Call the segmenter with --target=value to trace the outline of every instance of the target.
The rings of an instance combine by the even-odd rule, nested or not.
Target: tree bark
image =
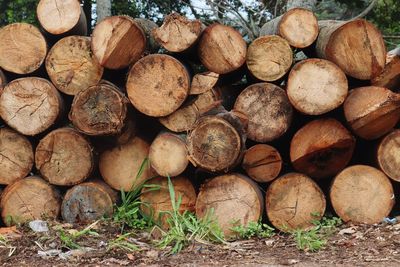
[[[111,0],[97,0],[96,3],[97,22],[101,22],[104,18],[111,16]]]
[[[288,0],[286,4],[286,10],[290,10],[290,9],[299,7],[307,9],[312,10],[314,9],[318,1],[316,0]]]
[[[157,53],[161,47],[155,39],[152,32],[158,27],[156,23],[150,20],[142,18],[135,18],[134,21],[141,27],[145,34],[147,42],[146,43],[147,47],[146,50],[146,54]]]
[[[395,181],[400,181],[400,170],[398,167],[400,163],[400,156],[398,152],[400,148],[400,130],[396,129],[384,137],[379,143],[376,155],[376,159],[379,167],[387,176]]]
[[[372,85],[380,87],[384,87],[397,92],[400,90],[400,49],[396,49],[389,52],[388,51],[387,58],[387,62],[382,72],[378,75],[372,78],[371,83]]]

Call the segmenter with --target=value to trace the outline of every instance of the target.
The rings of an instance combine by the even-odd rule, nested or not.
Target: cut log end
[[[394,55],[390,55],[389,53],[389,59],[382,72],[371,80],[371,84],[375,86],[387,88],[397,92],[400,90],[400,55],[396,54]]]
[[[214,87],[217,83],[219,79],[219,74],[212,72],[207,72],[203,73],[200,73],[195,75],[193,78],[190,90],[190,95],[196,95],[204,93],[214,88]]]
[[[400,156],[398,152],[400,149],[400,130],[394,130],[382,139],[378,147],[377,154],[377,159],[380,169],[388,176],[392,179],[396,181],[400,181],[400,170],[398,166],[400,166]]]

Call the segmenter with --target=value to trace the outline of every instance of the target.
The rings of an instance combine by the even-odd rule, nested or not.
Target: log
[[[184,137],[171,133],[167,132],[163,132],[157,136],[150,146],[149,157],[150,162],[152,167],[160,176],[167,177],[174,177],[179,175],[185,170],[189,163],[188,158],[188,151]]]
[[[378,75],[372,78],[371,83],[372,85],[380,87],[384,87],[389,89],[393,91],[399,91],[400,89],[400,52],[397,48],[395,50],[388,52],[387,58],[387,62],[382,72]]]
[[[325,118],[312,121],[297,131],[292,140],[290,146],[290,159],[294,168],[298,171],[314,178],[321,178],[332,177],[345,168],[351,159],[354,151],[356,139],[351,134],[341,123],[334,119],[330,118]]]
[[[304,114],[311,115],[320,115],[333,110],[342,105],[346,98],[348,93],[348,83],[345,73],[336,65],[327,60],[319,59],[307,59],[296,64],[291,70],[288,78],[286,91],[291,104],[299,111]]]
[[[231,27],[215,23],[205,29],[199,41],[198,48],[198,56],[203,65],[210,71],[220,74],[225,74],[237,70],[245,63],[247,46],[243,38],[240,33]]]
[[[348,75],[361,80],[368,80],[381,73],[385,65],[386,53],[385,43],[380,32],[374,25],[367,21],[362,19],[357,19],[346,22],[340,21],[319,21],[320,32],[316,44],[316,50],[318,57],[329,60],[336,64]]]
[[[49,76],[54,85],[62,92],[69,95],[75,95],[79,92],[97,84],[100,81],[103,74],[103,68],[94,56],[90,47],[90,38],[81,36],[70,36],[62,39],[55,44],[50,50],[45,62],[46,69]]]
[[[389,132],[396,124],[399,121],[400,115],[399,111],[400,107],[400,95],[394,93],[388,89],[380,87],[370,86],[357,88],[352,90],[344,103],[344,110],[345,118],[355,134],[365,139],[370,140],[379,138]]]
[[[35,26],[25,23],[12,23],[0,29],[0,67],[7,71],[18,74],[29,74],[39,69],[45,60],[47,52],[47,44],[45,38]]]
[[[400,148],[400,130],[396,129],[387,135],[379,142],[376,154],[376,159],[379,167],[387,176],[395,181],[400,181],[400,172],[399,168],[400,160],[400,156],[398,152]]]
[[[64,110],[63,101],[60,94],[50,81],[41,78],[33,77],[28,77],[24,78],[20,78],[8,83],[0,97],[0,116],[10,127],[25,135],[33,136],[43,132],[56,123],[58,119],[62,116]]]
[[[246,171],[247,175],[256,181],[262,183],[269,182],[275,179],[279,174],[282,168],[282,159],[278,150],[273,147],[269,145],[263,144],[258,144],[251,147],[245,152],[242,164],[243,169]]]
[[[114,85],[108,82],[103,82],[79,92],[74,98],[69,115],[69,118],[76,129],[88,135],[95,136],[100,136],[115,135],[121,133],[122,130],[127,117],[127,106],[129,102],[123,93]]]
[[[3,192],[0,204],[1,215],[4,223],[8,226],[12,225],[25,223],[37,219],[56,219],[60,213],[61,200],[58,191],[44,180],[37,176],[33,176],[23,179],[21,179],[6,187],[6,188]]]
[[[1,168],[0,177],[0,184],[5,185],[11,184],[17,180],[21,179],[27,176],[30,172],[33,166],[34,158],[34,154],[32,146],[30,142],[27,138],[11,129],[7,128],[0,128],[0,170]]]
[[[199,73],[195,75],[194,76],[192,80],[191,86],[189,94],[192,95],[198,95],[206,92],[214,88],[214,87],[217,83],[219,79],[219,74],[212,72],[208,71],[208,72]]]
[[[258,38],[251,43],[248,49],[246,63],[251,74],[258,79],[262,81],[276,81],[283,77],[289,70],[293,62],[293,53],[288,42],[284,39],[276,35],[272,35],[270,36],[263,36]]]
[[[106,68],[111,69],[123,69],[134,63],[142,56],[146,49],[147,43],[145,33],[138,23],[128,16],[110,16],[112,17],[107,17],[98,23],[95,27],[92,34],[91,43],[92,50],[99,63]]]
[[[90,143],[82,134],[71,128],[60,128],[51,132],[41,139],[36,148],[35,157],[35,161],[36,169],[40,172],[41,176],[51,184],[62,186],[70,186],[75,185],[84,181],[91,175],[95,165],[94,158],[93,148]]]
[[[296,173],[290,173],[276,179],[268,188],[266,195],[266,207],[267,215],[272,225],[281,231],[286,232],[290,232],[297,229],[306,230],[315,226],[312,222],[316,220],[318,221],[322,218],[325,212],[326,204],[325,196],[317,184],[310,178],[304,174]]]
[[[83,10],[80,5],[80,1],[76,0],[65,0],[61,1],[57,0],[40,0],[37,6],[36,13],[40,24],[45,31],[53,35],[61,36],[70,35],[81,35],[86,36],[88,32],[87,27],[87,22],[85,14]]]
[[[112,216],[114,207],[117,201],[118,193],[111,188],[101,180],[95,180],[83,183],[75,186],[68,190],[65,195],[61,207],[61,214],[64,221],[68,223],[88,223],[103,218],[108,218]]]
[[[201,186],[196,203],[196,215],[201,218],[209,214],[217,220],[226,237],[231,237],[236,234],[231,230],[234,226],[241,225],[245,227],[251,222],[258,222],[262,216],[264,208],[264,203],[261,191],[255,182],[243,175],[235,173],[215,177],[208,181]]]
[[[167,116],[177,110],[183,103],[188,95],[190,87],[190,78],[188,72],[182,64],[176,59],[168,55],[156,54],[145,56],[133,66],[129,72],[127,83],[126,85],[127,93],[132,104],[141,112],[148,116],[157,117]]]
[[[172,204],[168,184],[168,179],[164,177],[157,177],[148,181],[147,184],[152,185],[159,186],[159,190],[153,191],[149,191],[144,188],[140,197],[141,203],[142,201],[141,209],[144,214],[149,217],[163,228],[169,229],[167,220],[171,217],[166,212],[174,212]],[[196,196],[196,191],[189,179],[183,176],[172,177],[171,180],[175,193],[175,202],[181,197],[181,204],[178,211],[183,214],[186,211],[191,212],[195,212]]]
[[[304,8],[293,8],[288,11],[282,15],[265,23],[260,30],[260,36],[271,35],[278,35],[287,40],[289,44],[293,47],[298,48],[305,48],[309,46],[314,43],[317,38],[319,31],[317,18],[312,11]]]
[[[120,190],[127,192],[135,189],[145,182],[152,174],[150,168],[147,164],[144,166],[143,173],[140,177],[137,177],[142,164],[148,156],[149,152],[149,144],[141,138],[136,136],[130,139],[128,143],[106,150],[100,154],[99,163],[99,168],[101,175],[106,183],[114,189],[119,191]]]
[[[275,140],[284,134],[288,129],[291,123],[293,113],[293,109],[284,90],[274,84],[266,83],[258,83],[249,86],[239,94],[234,106],[234,110],[242,113],[247,116],[249,121],[247,132],[248,138],[254,141],[263,143]]]
[[[142,29],[145,34],[147,42],[146,43],[146,49],[145,54],[156,53],[157,53],[160,48],[160,46],[153,36],[153,30],[157,28],[158,26],[156,23],[150,20],[142,18],[135,18],[134,20]]]
[[[355,165],[347,168],[337,175],[333,181],[330,191],[330,197],[333,208],[339,217],[345,222],[373,224],[382,222],[389,214],[395,202],[393,188],[387,176],[379,170],[369,166],[361,165]]]
[[[135,120],[132,116],[128,116],[128,117],[122,130],[121,133],[116,135],[114,139],[116,145],[122,145],[127,143],[136,135],[138,128],[137,130],[137,125]]]
[[[162,25],[159,27],[153,30],[153,35],[158,43],[169,52],[173,52],[177,53],[186,51],[195,45],[204,29],[203,23],[199,20],[188,20],[186,17],[182,16],[175,12],[173,12],[165,17]]]

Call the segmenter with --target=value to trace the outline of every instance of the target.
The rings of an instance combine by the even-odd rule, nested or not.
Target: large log
[[[32,146],[29,140],[15,131],[8,128],[0,128],[0,170],[1,168],[0,177],[0,184],[5,185],[11,184],[15,181],[23,178],[27,176],[31,170],[33,166],[34,159],[34,155]]]
[[[45,38],[35,26],[25,23],[12,23],[0,29],[0,67],[7,71],[18,74],[29,74],[39,69],[39,68],[43,63],[46,57],[47,51],[47,44]]]
[[[0,97],[0,116],[10,127],[25,135],[33,136],[43,132],[53,125],[62,115],[64,107],[63,106],[63,100],[60,94],[50,81],[40,78],[30,77],[13,80],[5,87]]]
[[[316,50],[318,57],[329,60],[336,64],[348,75],[361,80],[368,80],[379,74],[384,67],[386,58],[386,50],[383,38],[380,32],[374,25],[367,21],[362,19],[358,19],[346,22],[340,21],[319,21],[320,32],[316,44]]]
[[[396,129],[387,135],[379,142],[376,154],[376,158],[378,165],[383,172],[390,178],[396,181],[400,181],[400,154],[397,152],[400,151],[400,130]]]
[[[396,49],[389,52],[388,52],[386,65],[385,66],[382,72],[378,75],[372,78],[371,83],[372,85],[380,87],[384,87],[398,92],[400,89],[400,49]]]
[[[306,59],[296,64],[290,72],[287,83],[287,92],[289,100],[294,107],[301,112],[308,115],[320,115],[328,112],[342,105],[346,98],[348,93],[348,83],[345,73],[336,65],[327,60],[319,59]]]
[[[379,170],[369,166],[361,165],[355,165],[347,168],[337,175],[332,184],[330,192],[330,197],[332,205],[336,213],[344,222],[361,223],[373,224],[382,222],[384,218],[388,216],[395,202],[394,197],[394,193],[392,185],[386,175]]]
[[[127,83],[126,85],[127,93],[132,104],[141,112],[149,116],[158,117],[166,116],[177,110],[185,100],[188,95],[190,87],[190,79],[189,74],[185,67],[176,59],[168,55],[156,54],[145,56],[133,66],[129,72]]]
[[[79,92],[74,98],[69,115],[69,118],[74,126],[80,131],[88,135],[96,136],[99,135],[115,135],[121,133],[127,116],[128,100],[122,92],[114,85],[104,81]]]
[[[355,146],[355,139],[347,129],[339,122],[334,119],[329,118],[325,118],[312,121],[297,131],[292,140],[290,146],[290,157],[293,167],[298,171],[306,174],[312,177],[318,178],[322,178],[334,176],[348,164],[352,157]]]
[[[37,176],[33,176],[23,179],[21,179],[6,187],[1,198],[0,205],[1,215],[4,223],[8,226],[16,224],[20,224],[37,219],[55,219],[59,216],[61,201],[59,193],[56,189],[41,178]]]
[[[258,38],[251,43],[248,49],[246,62],[249,70],[253,76],[262,81],[276,81],[283,77],[289,70],[293,62],[293,53],[288,42],[284,39],[276,35],[270,35],[268,36],[263,36]]]
[[[37,6],[36,12],[39,22],[45,31],[53,35],[64,35],[83,35],[83,36],[87,35],[87,23],[85,14],[83,10],[80,5],[80,1],[76,0],[40,0]]]
[[[269,35],[278,35],[287,40],[290,45],[297,48],[304,48],[309,46],[314,43],[317,38],[319,30],[318,23],[317,19],[313,12],[307,9],[301,8],[293,8],[288,11],[284,14],[264,24],[260,30],[260,36]]]
[[[148,179],[152,174],[150,167],[146,164],[144,167],[142,175],[138,178],[137,176],[140,170],[142,164],[148,156],[149,152],[149,144],[140,137],[132,137],[128,143],[106,150],[100,154],[99,164],[99,168],[101,175],[106,183],[116,190],[122,190],[127,192],[135,189]]]
[[[64,221],[70,223],[86,223],[106,217],[106,218],[112,216],[114,207],[117,201],[118,193],[111,188],[101,180],[96,180],[88,182],[82,183],[73,187],[67,191],[62,202],[61,209],[61,214]]]
[[[69,95],[75,95],[79,92],[97,84],[101,79],[103,72],[103,68],[94,56],[90,47],[90,38],[81,36],[71,36],[62,39],[55,44],[50,50],[46,60],[46,69],[49,76],[54,85],[62,92]]]
[[[248,117],[248,127],[247,132],[248,138],[257,142],[267,142],[275,140],[284,134],[291,124],[293,109],[284,90],[277,86],[269,83],[259,83],[248,86],[245,90],[241,92],[236,101],[233,109],[244,114]]]
[[[205,29],[199,41],[198,50],[199,59],[205,67],[209,70],[219,74],[225,74],[238,69],[245,63],[246,57],[246,44],[241,34],[231,27],[215,23]]]
[[[344,110],[345,118],[355,134],[365,139],[369,140],[378,138],[389,132],[396,124],[399,120],[400,116],[400,95],[393,92],[386,88],[371,86],[352,89],[344,103]]]
[[[324,194],[315,182],[304,174],[296,173],[290,173],[276,179],[268,188],[266,195],[266,209],[268,217],[272,225],[283,232],[289,232],[293,230],[301,229],[305,230],[314,226],[313,221],[321,219],[325,213],[326,203]]]
[[[42,177],[47,180],[50,184],[64,186],[71,186],[82,182],[90,176],[94,168],[94,157],[93,148],[88,140],[81,134],[71,128],[60,128],[51,132],[43,138],[40,141],[36,148],[35,157],[35,164]]]
[[[200,217],[211,215],[217,220],[226,237],[234,236],[236,234],[231,230],[234,226],[241,225],[246,226],[251,222],[258,222],[262,216],[264,208],[264,203],[261,191],[256,183],[249,178],[240,174],[233,173],[216,177],[208,181],[201,186],[196,203],[196,215]]]
[[[98,23],[95,27],[92,34],[91,43],[92,51],[102,66],[109,69],[123,69],[134,63],[142,56],[146,49],[147,43],[145,33],[138,23],[128,16],[110,16],[112,17],[107,17]]]

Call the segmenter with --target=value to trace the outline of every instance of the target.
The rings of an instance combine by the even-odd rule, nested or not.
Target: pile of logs
[[[4,127],[0,128],[0,182],[4,186],[0,206],[2,219],[5,224],[23,223],[36,218],[59,218],[72,223],[85,222],[112,215],[120,190],[131,191],[145,183],[159,185],[161,190],[142,193],[143,213],[156,217],[166,210],[172,210],[166,177],[171,177],[177,196],[183,197],[180,209],[194,212],[200,217],[212,212],[228,237],[233,226],[260,220],[265,213],[273,226],[283,231],[309,228],[313,220],[322,218],[330,202],[334,212],[345,221],[356,223],[378,223],[391,213],[396,197],[393,187],[400,179],[400,130],[394,130],[400,118],[400,56],[399,50],[387,53],[381,34],[375,26],[363,19],[348,21],[318,21],[312,11],[297,7],[264,25],[258,38],[247,45],[240,32],[231,27],[217,23],[205,26],[200,20],[190,20],[175,13],[166,16],[161,26],[144,19],[134,19],[127,16],[111,16],[97,23],[91,37],[87,36],[85,17],[77,0],[61,1],[40,0],[36,10],[42,29],[25,23],[16,23],[0,28],[0,114]],[[297,62],[294,50],[301,51],[309,58]],[[150,163],[141,169],[146,157]]]

